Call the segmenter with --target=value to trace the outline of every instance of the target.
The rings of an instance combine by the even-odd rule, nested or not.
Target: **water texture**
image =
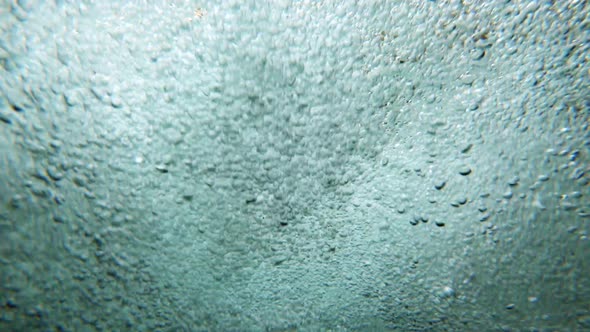
[[[586,1],[387,1],[383,0],[317,1],[259,0],[197,1],[34,1],[0,0],[0,331],[590,331],[590,115],[590,8]]]

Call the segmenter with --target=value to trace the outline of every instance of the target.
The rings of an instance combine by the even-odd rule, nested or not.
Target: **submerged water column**
[[[179,1],[13,1],[0,3],[0,329],[10,331],[302,331],[355,330],[411,331],[590,330],[589,162],[588,97],[588,7],[583,1],[538,2],[474,1],[254,1],[196,2]]]

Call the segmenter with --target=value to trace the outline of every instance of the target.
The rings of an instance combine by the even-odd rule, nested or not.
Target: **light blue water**
[[[285,1],[132,1],[0,1],[0,331],[590,331],[589,152],[589,10],[584,1]]]

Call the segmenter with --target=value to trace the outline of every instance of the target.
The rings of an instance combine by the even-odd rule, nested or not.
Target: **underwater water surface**
[[[424,1],[414,0],[138,1],[0,1],[0,331],[590,331],[590,129],[589,5],[584,1]]]

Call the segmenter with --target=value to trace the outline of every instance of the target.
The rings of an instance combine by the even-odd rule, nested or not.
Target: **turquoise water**
[[[589,40],[588,5],[581,1],[270,1],[0,1],[0,331],[590,331],[590,221]]]

